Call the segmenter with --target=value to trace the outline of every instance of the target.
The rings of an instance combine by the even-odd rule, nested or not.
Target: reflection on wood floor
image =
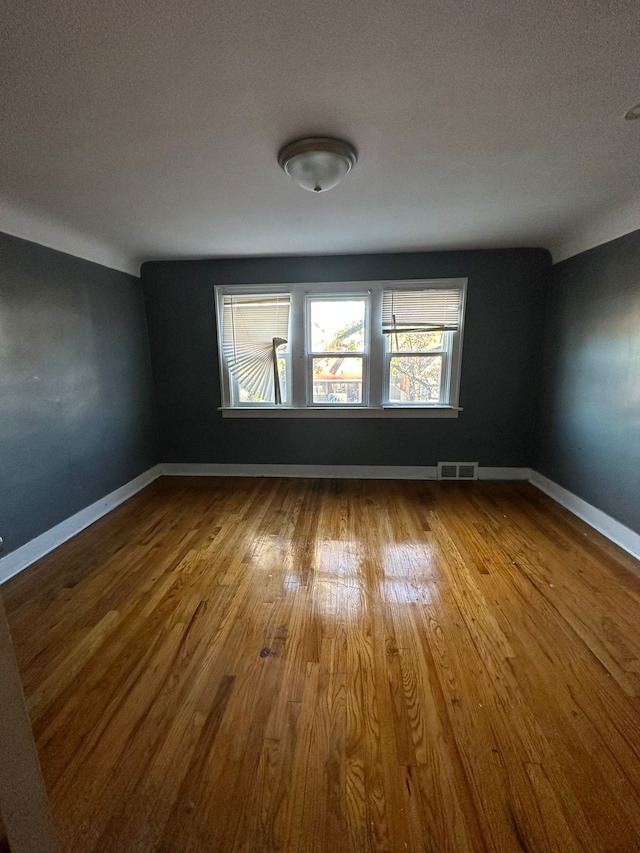
[[[52,809],[65,853],[164,851],[171,853],[306,851],[532,851],[640,851],[640,583],[635,562],[527,484],[267,479],[162,479],[3,587]]]

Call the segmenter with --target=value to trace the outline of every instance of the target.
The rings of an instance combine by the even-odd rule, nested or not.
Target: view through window
[[[312,285],[216,287],[223,408],[258,412],[273,408],[282,412],[300,410],[394,410],[458,410],[466,280],[415,280],[399,282],[327,283]]]

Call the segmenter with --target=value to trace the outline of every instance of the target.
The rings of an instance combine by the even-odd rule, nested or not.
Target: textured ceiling
[[[624,122],[624,113],[640,100],[640,4],[635,0],[395,0],[252,0],[159,0],[5,0],[1,13],[0,229],[26,236],[51,231],[50,244],[76,245],[76,253],[131,270],[145,259],[240,255],[324,253],[505,246],[545,246],[562,255],[562,244],[623,208],[635,217],[640,190],[640,121]],[[361,158],[352,174],[332,192],[318,196],[301,190],[280,171],[275,158],[282,143],[307,133],[337,135],[354,142]]]

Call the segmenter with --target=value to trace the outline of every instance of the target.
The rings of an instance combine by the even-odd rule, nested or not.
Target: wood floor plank
[[[7,584],[3,590],[54,818],[65,851],[72,853],[316,853],[350,851],[397,853],[468,853],[640,851],[640,566],[528,484],[286,479],[162,478]]]

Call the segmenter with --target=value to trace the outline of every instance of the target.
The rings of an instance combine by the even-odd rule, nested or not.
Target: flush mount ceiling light
[[[300,186],[309,191],[317,193],[326,191],[337,185],[353,167],[358,159],[355,148],[347,142],[327,137],[309,137],[292,142],[284,146],[279,153],[278,162],[282,169]]]
[[[633,120],[640,119],[640,103],[639,103],[628,111],[624,118],[627,120]]]

